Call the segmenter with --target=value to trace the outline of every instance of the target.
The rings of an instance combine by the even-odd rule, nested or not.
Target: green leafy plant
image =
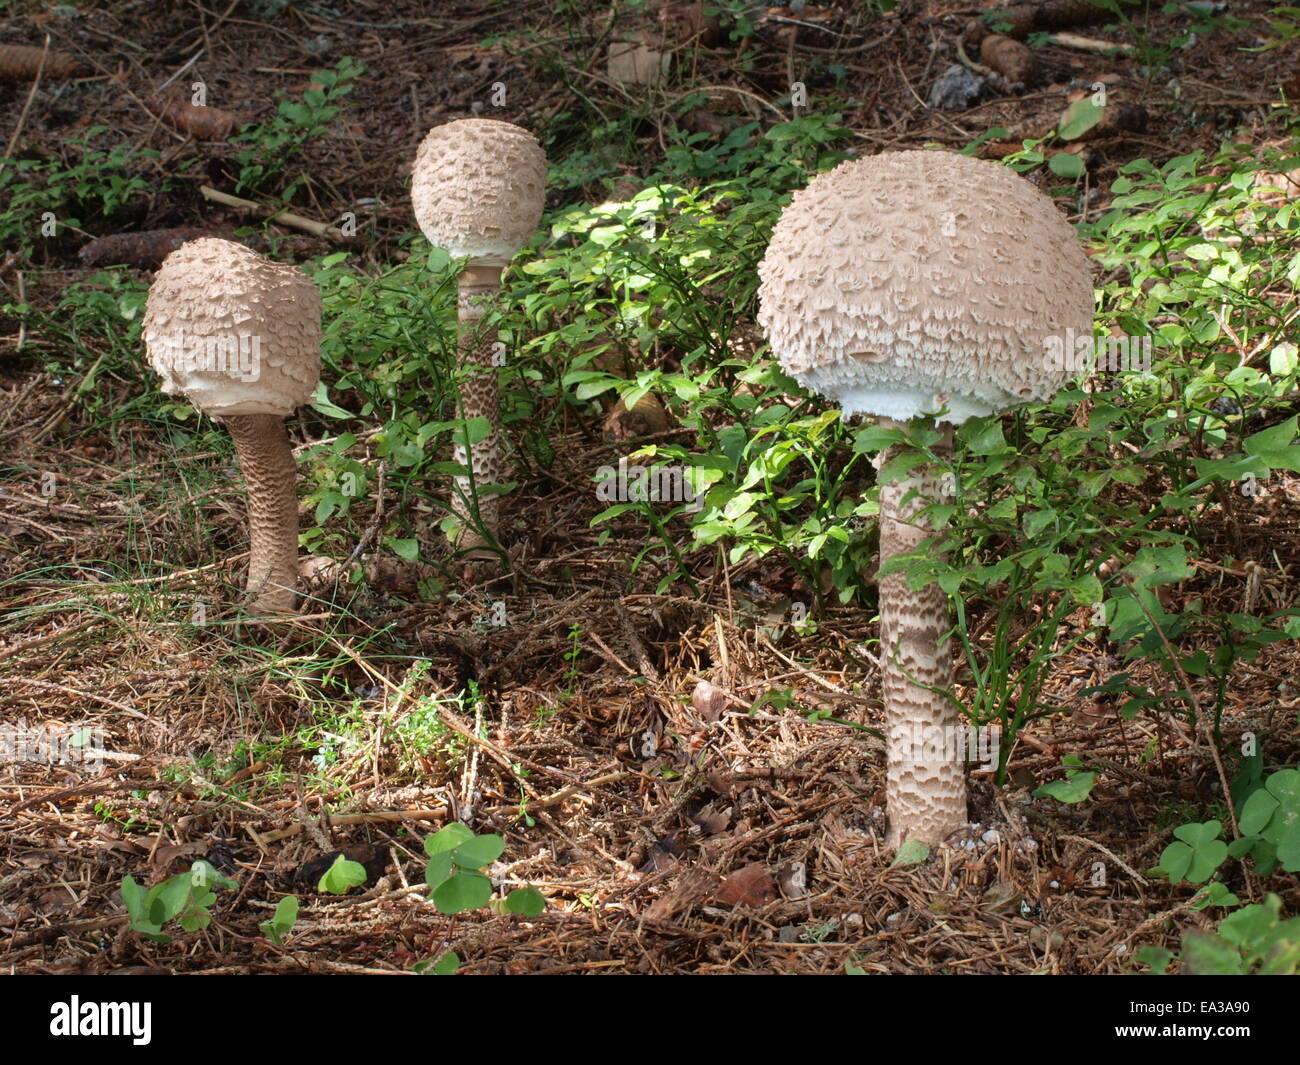
[[[1230,14],[1220,14],[1220,5],[1206,5],[1204,9],[1188,5],[1176,7],[1167,2],[1157,5],[1154,0],[1089,0],[1093,5],[1112,13],[1125,32],[1125,37],[1133,41],[1145,72],[1150,76],[1163,69],[1178,51],[1194,41],[1196,33],[1208,33],[1220,29],[1233,32],[1250,29],[1249,24]],[[1163,29],[1163,24],[1152,24],[1152,14],[1161,9],[1167,14],[1174,11],[1191,19],[1191,24],[1185,28],[1178,28],[1165,39],[1156,37],[1157,27]],[[1231,5],[1221,5],[1226,11]]]
[[[1271,774],[1261,787],[1251,793],[1242,806],[1239,815],[1239,826],[1243,836],[1229,844],[1228,853],[1236,859],[1249,854],[1254,860],[1261,875],[1267,875],[1279,866],[1285,872],[1300,872],[1300,770],[1284,769]]]
[[[120,893],[130,919],[130,927],[144,937],[160,943],[169,943],[171,937],[163,932],[163,926],[174,919],[187,932],[201,930],[211,923],[209,909],[216,900],[215,891],[238,888],[237,882],[220,874],[208,861],[194,861],[190,871],[173,876],[148,889],[140,885],[129,874],[122,879]]]
[[[917,840],[907,840],[899,848],[891,867],[906,867],[920,864],[927,860],[931,852],[929,846]]]
[[[353,888],[365,884],[367,875],[364,866],[339,854],[320,879],[318,889],[323,892],[339,895],[344,895]]]
[[[1039,787],[1032,793],[1034,797],[1049,797],[1066,804],[1074,804],[1083,802],[1088,798],[1096,782],[1097,776],[1096,771],[1086,771],[1080,767],[1085,764],[1083,758],[1077,755],[1068,755],[1061,759],[1067,775],[1063,780],[1052,781]]]
[[[297,897],[293,895],[288,895],[281,899],[277,905],[272,919],[259,924],[259,928],[265,936],[277,945],[283,945],[283,939],[293,928],[296,923],[299,910],[299,903]]]
[[[445,511],[460,466],[447,459],[460,424],[455,418],[456,385],[452,355],[455,349],[455,276],[451,260],[437,249],[422,253],[374,277],[359,275],[349,264],[349,253],[339,252],[322,257],[310,271],[323,299],[322,361],[329,387],[319,391],[312,408],[331,420],[355,419],[377,426],[366,433],[332,430],[331,440],[313,449],[308,503],[315,518],[300,537],[304,550],[325,553],[362,535],[353,518],[354,509],[369,500],[375,463],[383,463],[388,484],[394,491],[436,511]],[[395,518],[382,529],[383,544],[401,557],[414,560],[420,557],[420,541]],[[514,418],[507,403],[506,420]]]
[[[1272,50],[1281,47],[1287,42],[1300,36],[1300,7],[1286,5],[1270,8],[1270,14],[1277,17],[1269,22],[1270,28],[1276,36],[1270,40],[1266,40],[1258,50],[1263,51]]]
[[[1191,928],[1183,934],[1180,954],[1176,954],[1167,948],[1151,946],[1141,948],[1135,955],[1137,961],[1148,966],[1152,974],[1166,974],[1171,964],[1178,961],[1180,973],[1191,975],[1300,975],[1300,917],[1283,918],[1281,910],[1281,899],[1271,892],[1263,902],[1244,906],[1222,919],[1213,933]]]
[[[425,875],[431,898],[440,913],[451,915],[488,906],[496,913],[534,917],[543,913],[546,904],[544,896],[532,886],[513,890],[503,898],[493,898],[492,882],[482,871],[504,852],[504,842],[498,834],[477,835],[462,823],[453,822],[424,840],[424,849],[428,859]],[[438,975],[454,973],[459,965],[459,959],[449,951],[417,965],[417,971]]]
[[[1094,103],[1090,97],[1083,96],[1068,107],[1058,127],[1057,134],[1062,140],[1072,140],[1077,139],[1098,123],[1103,118],[1104,108]]]
[[[62,158],[40,159],[0,158],[0,201],[5,205],[0,214],[0,245],[29,259],[41,240],[61,238],[66,232],[79,232],[91,222],[105,223],[133,199],[161,191],[152,173],[146,178],[145,165],[160,156],[157,151],[123,143],[97,149],[92,142],[109,132],[108,126],[98,125],[87,129],[66,146],[74,161],[66,164]]]
[[[1176,841],[1167,846],[1161,856],[1157,870],[1175,885],[1184,880],[1194,884],[1202,884],[1213,875],[1228,855],[1228,846],[1220,837],[1224,826],[1217,819],[1205,822],[1184,824],[1174,830]]]
[[[504,841],[496,834],[476,835],[460,822],[453,822],[425,840],[424,849],[430,860],[426,866],[426,880],[436,907],[444,914],[453,914],[487,905],[492,897],[491,881],[480,871],[497,859],[504,852]],[[514,889],[503,901],[502,912],[534,916],[543,911],[544,899],[535,888]]]
[[[603,395],[617,394],[628,408],[652,392],[697,440],[693,444],[665,441],[643,447],[636,456],[660,481],[671,472],[704,499],[619,499],[594,518],[604,543],[613,534],[643,541],[630,551],[633,570],[650,560],[666,573],[659,586],[691,578],[676,522],[689,522],[695,546],[728,543],[732,559],[777,552],[811,578],[825,557],[840,561],[857,503],[842,505],[833,491],[845,472],[824,459],[832,443],[847,439],[833,413],[807,417],[811,403],[789,407],[781,400],[796,388],[773,365],[736,351],[738,326],[753,310],[758,262],[787,193],[841,156],[831,146],[847,133],[833,116],[805,116],[760,132],[752,122],[720,138],[677,132],[670,141],[664,165],[644,189],[620,201],[574,206],[554,219],[549,253],[523,265],[515,296],[536,334],[509,369],[528,390],[533,410],[550,396],[584,408]],[[860,585],[858,569],[845,557],[837,573],[842,581]],[[547,424],[535,425],[529,444],[542,450]],[[669,365],[645,368],[647,352],[666,357]],[[630,533],[627,520],[636,516],[651,534]]]
[[[442,716],[444,704],[457,712],[463,712],[467,701],[463,694],[454,697],[428,693],[414,698],[398,727],[397,735],[410,752],[412,764],[420,764],[432,755],[453,770],[463,761],[465,740],[447,725]]]
[[[354,59],[344,57],[331,70],[318,70],[312,73],[313,86],[304,91],[300,99],[285,99],[280,102],[274,115],[264,123],[247,125],[229,141],[236,146],[235,161],[240,167],[237,191],[262,189],[272,178],[284,174],[287,166],[309,141],[323,136],[341,111],[342,98],[351,92],[357,79],[364,71],[364,66]],[[308,179],[302,173],[278,192],[281,199],[288,201]]]
[[[1282,769],[1259,781],[1240,798],[1238,825],[1242,835],[1230,843],[1222,841],[1223,824],[1218,820],[1184,824],[1174,829],[1176,841],[1167,846],[1153,872],[1165,876],[1175,885],[1184,880],[1194,884],[1204,883],[1229,859],[1251,857],[1260,876],[1268,876],[1279,867],[1286,872],[1300,872],[1300,770]]]
[[[423,975],[455,975],[459,970],[461,959],[455,951],[445,950],[435,958],[418,962],[413,965],[413,970]]]
[[[564,693],[564,698],[573,698],[575,685],[579,675],[577,663],[582,653],[581,647],[582,629],[579,624],[575,623],[570,627],[569,634],[570,646],[563,656],[568,665],[564,675],[566,686]]]

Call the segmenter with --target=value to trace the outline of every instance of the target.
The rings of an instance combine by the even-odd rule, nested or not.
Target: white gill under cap
[[[997,163],[942,151],[904,151],[851,160],[817,177],[784,209],[760,267],[759,320],[784,371],[839,405],[846,415],[865,413],[903,421],[948,407],[944,420],[956,424],[1027,401],[1045,401],[1070,380],[1069,361],[1053,343],[1092,335],[1093,295],[1089,264],[1072,228],[1051,201],[1025,179]]]
[[[188,242],[165,258],[149,290],[142,331],[149,363],[162,376],[164,393],[184,393],[198,409],[213,417],[262,414],[286,417],[311,397],[320,376],[321,298],[316,286],[297,267],[272,262],[242,245],[215,237]]]
[[[453,121],[431,129],[418,149],[412,177],[412,203],[416,220],[430,243],[447,251],[454,258],[468,257],[476,265],[504,266],[525,245],[538,225],[544,206],[547,166],[545,153],[532,133],[514,124],[497,120],[472,118]]]

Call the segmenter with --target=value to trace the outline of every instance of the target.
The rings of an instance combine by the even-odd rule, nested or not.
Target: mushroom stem
[[[909,839],[933,845],[957,830],[966,820],[965,768],[956,743],[964,735],[962,718],[948,694],[953,684],[953,660],[948,633],[950,613],[946,595],[936,582],[913,591],[902,571],[883,576],[879,583],[881,663],[887,737],[887,810],[889,821],[887,844],[893,850]],[[941,469],[933,463],[916,467],[901,480],[880,484],[880,563],[915,549],[934,532],[917,512],[934,503],[952,502]],[[952,451],[951,426],[944,426],[948,433],[932,450],[943,455]],[[902,428],[902,424],[882,419],[883,426]]]
[[[501,483],[504,471],[499,446],[499,394],[492,336],[482,328],[482,319],[499,291],[502,267],[470,263],[460,275],[458,290],[459,355],[458,366],[461,417],[466,420],[478,417],[486,418],[491,428],[487,436],[471,446],[469,456],[459,443],[454,449],[454,462],[469,466],[470,476],[457,477],[453,510],[463,522],[457,543],[463,549],[490,545],[484,531],[492,538],[497,537],[499,516],[499,495],[479,493],[482,486]]]
[[[290,613],[294,610],[297,596],[298,510],[295,463],[283,419],[272,415],[227,416],[223,420],[234,441],[246,486],[250,541],[250,553],[247,590],[252,599],[249,609],[262,614]]]

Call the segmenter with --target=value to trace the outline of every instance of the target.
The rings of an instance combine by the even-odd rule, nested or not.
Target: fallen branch
[[[284,208],[274,208],[218,191],[204,184],[200,189],[204,198],[209,201],[258,213],[271,221],[305,231],[319,237],[326,237],[336,240],[346,239],[337,227],[301,216]]]
[[[1061,47],[1101,54],[1110,53],[1126,56],[1134,54],[1135,48],[1130,44],[1110,42],[1069,33],[1058,33],[1048,36],[1048,42]]]
[[[1086,848],[1093,849],[1106,855],[1133,878],[1138,884],[1146,885],[1149,881],[1134,869],[1111,850],[1099,842],[1075,835],[1069,834],[1064,834],[1060,838],[1082,845]]]

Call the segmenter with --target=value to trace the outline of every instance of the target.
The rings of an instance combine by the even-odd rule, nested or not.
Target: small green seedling
[[[424,848],[429,860],[426,866],[426,880],[431,892],[431,898],[440,913],[451,915],[488,906],[494,913],[536,917],[543,912],[546,905],[544,896],[532,886],[514,890],[504,898],[493,898],[492,882],[482,871],[504,853],[504,841],[496,834],[476,835],[464,824],[455,821],[424,840]],[[437,975],[453,975],[459,967],[459,958],[450,950],[434,958],[415,965],[416,972]]]
[[[480,871],[497,859],[504,852],[504,842],[499,835],[491,834],[478,836],[460,822],[449,825],[425,840],[424,849],[430,859],[426,867],[426,881],[431,890],[431,897],[439,911],[449,915],[488,905],[492,898],[492,882]],[[545,899],[536,889],[529,887],[513,891],[494,908],[497,912],[518,914],[522,916],[537,916],[545,909]]]
[[[344,895],[353,888],[366,883],[366,870],[362,864],[346,859],[341,853],[319,881],[318,889],[323,892],[338,895]]]
[[[1065,779],[1050,782],[1039,787],[1031,794],[1035,797],[1049,797],[1066,804],[1074,804],[1083,802],[1088,798],[1096,782],[1097,772],[1080,770],[1083,762],[1079,755],[1067,755],[1062,761],[1067,774]]]
[[[270,920],[259,924],[259,928],[265,936],[275,944],[279,946],[283,946],[283,937],[291,931],[296,922],[300,905],[296,896],[290,895],[280,900],[276,907],[274,917]]]
[[[183,930],[191,932],[203,929],[212,922],[208,909],[216,899],[215,891],[238,888],[237,882],[218,873],[210,863],[200,860],[193,863],[190,871],[176,875],[147,890],[129,875],[123,878],[119,890],[130,919],[130,927],[142,936],[159,943],[170,943],[170,937],[162,931],[163,926],[173,919],[177,920]]]
[[[891,867],[904,867],[921,864],[930,856],[930,847],[924,843],[916,840],[907,840],[899,848]]]

